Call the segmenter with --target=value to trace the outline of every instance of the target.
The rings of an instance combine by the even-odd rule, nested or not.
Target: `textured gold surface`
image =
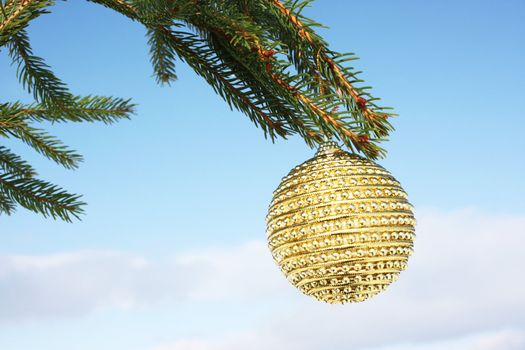
[[[406,268],[407,260],[412,251],[415,235],[413,209],[398,181],[385,169],[369,160],[342,150],[333,142],[327,142],[321,145],[315,157],[294,168],[283,180],[274,193],[267,218],[268,243],[274,259],[289,281],[305,294],[329,303],[359,302],[377,294],[398,278],[399,273]]]

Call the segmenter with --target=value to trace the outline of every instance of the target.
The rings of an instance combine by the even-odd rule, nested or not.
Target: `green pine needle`
[[[394,129],[388,120],[395,115],[383,106],[359,77],[360,72],[352,66],[357,57],[352,53],[341,53],[331,50],[326,41],[315,31],[323,26],[302,14],[304,8],[311,5],[311,0],[151,0],[91,0],[144,25],[155,79],[161,84],[170,84],[177,79],[176,69],[177,59],[189,65],[232,108],[242,112],[272,140],[298,135],[311,147],[326,139],[338,140],[354,151],[374,160],[386,154],[380,145]],[[127,99],[100,96],[74,96],[42,59],[34,54],[26,31],[30,21],[46,13],[54,1],[0,0],[0,49],[5,47],[16,69],[20,84],[34,97],[35,103],[9,102],[0,104],[0,137],[18,139],[46,157],[69,169],[75,169],[83,158],[36,124],[51,122],[102,122],[108,124],[130,117],[136,107]],[[0,212],[11,214],[17,204],[44,215],[70,221],[82,212],[80,198],[44,181],[35,179],[35,171],[19,157],[0,145]]]

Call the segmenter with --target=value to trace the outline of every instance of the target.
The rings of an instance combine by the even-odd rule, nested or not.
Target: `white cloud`
[[[28,317],[51,316],[65,316],[82,314],[97,308],[112,305],[120,307],[130,307],[140,300],[151,300],[159,296],[147,287],[147,282],[154,270],[150,263],[144,259],[113,252],[93,252],[88,251],[45,256],[0,256],[0,320],[14,320]]]
[[[322,304],[303,296],[289,285],[274,265],[263,241],[248,243],[238,247],[209,249],[176,255],[171,259],[162,261],[113,252],[79,252],[46,256],[0,256],[0,321],[31,317],[68,316],[79,315],[101,308],[121,307],[128,308],[169,300],[182,301],[190,304],[205,300],[216,302],[241,300],[244,307],[253,304],[274,305],[264,318],[249,327],[238,325],[244,332],[232,331],[216,339],[206,331],[215,327],[203,320],[197,337],[178,338],[160,345],[156,350],[260,350],[264,349],[281,350],[353,349],[368,350],[517,350],[523,348],[525,327],[525,282],[522,277],[522,265],[525,242],[525,216],[487,215],[469,209],[450,213],[427,211],[418,213],[417,243],[408,270],[385,292],[364,303],[339,306]],[[277,303],[267,303],[271,298],[281,298]]]
[[[475,334],[449,339],[439,339],[434,341],[412,344],[401,344],[376,348],[368,348],[362,350],[521,350],[525,349],[525,331],[509,330],[502,330],[498,331]]]
[[[226,337],[202,346],[215,350],[260,349],[287,350],[294,349],[311,350],[323,348],[334,350],[359,349],[383,346],[387,344],[405,344],[393,349],[454,349],[444,345],[448,340],[463,350],[516,350],[522,347],[525,328],[525,282],[522,277],[523,248],[525,244],[525,217],[482,214],[473,210],[463,210],[451,213],[428,211],[418,213],[418,237],[414,255],[410,261],[408,270],[402,274],[400,280],[383,293],[364,303],[340,306],[322,304],[303,297],[299,308],[284,310],[275,310],[273,318],[262,321],[258,327],[251,332]],[[502,329],[516,329],[520,336],[519,340],[492,331]],[[481,337],[464,340],[465,335],[482,333]],[[172,350],[180,350],[180,346],[176,342]],[[469,341],[464,347],[457,345]]]
[[[183,340],[170,344],[162,345],[154,349],[157,350],[220,350],[224,349],[223,345],[219,345],[211,342],[199,340]]]
[[[227,249],[210,249],[202,251],[185,253],[162,261],[149,259],[119,252],[85,251],[44,256],[0,256],[0,321],[39,317],[53,317],[81,315],[97,309],[114,307],[127,308],[169,300],[213,300],[239,298],[250,296],[274,295],[278,290],[287,288],[287,282],[282,280],[263,242],[251,242],[241,246]]]
[[[174,258],[175,266],[180,275],[174,278],[183,284],[182,288],[190,299],[199,300],[214,300],[234,298],[270,297],[288,288],[286,280],[282,278],[278,269],[274,264],[265,242],[261,241],[254,241],[229,249],[209,249],[181,254]]]
[[[405,343],[371,348],[367,347],[356,350],[521,350],[525,349],[525,330],[520,331],[516,330],[501,330],[482,333],[476,333],[448,339],[437,339],[432,341],[416,343]],[[233,339],[226,339],[216,342],[193,340],[183,340],[154,348],[154,350],[230,350],[253,349],[274,349],[273,347],[269,347],[271,342],[266,339],[261,344],[261,339],[251,336],[244,335]],[[288,349],[300,349],[292,344],[288,344]],[[355,349],[349,346],[342,344],[341,349]]]

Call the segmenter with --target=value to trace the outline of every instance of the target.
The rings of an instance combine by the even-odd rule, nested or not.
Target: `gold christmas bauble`
[[[413,209],[402,186],[387,170],[371,161],[354,154],[342,151],[335,142],[324,142],[314,157],[291,170],[275,191],[267,217],[268,244],[274,259],[289,281],[305,294],[329,303],[359,302],[377,294],[398,278],[399,273],[406,268],[407,259],[411,255],[415,236]]]

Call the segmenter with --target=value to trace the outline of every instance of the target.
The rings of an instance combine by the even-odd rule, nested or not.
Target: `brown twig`
[[[1,32],[15,19],[21,14],[23,10],[29,6],[33,1],[34,0],[22,0],[16,8],[11,13],[5,20],[0,23],[0,32]]]

